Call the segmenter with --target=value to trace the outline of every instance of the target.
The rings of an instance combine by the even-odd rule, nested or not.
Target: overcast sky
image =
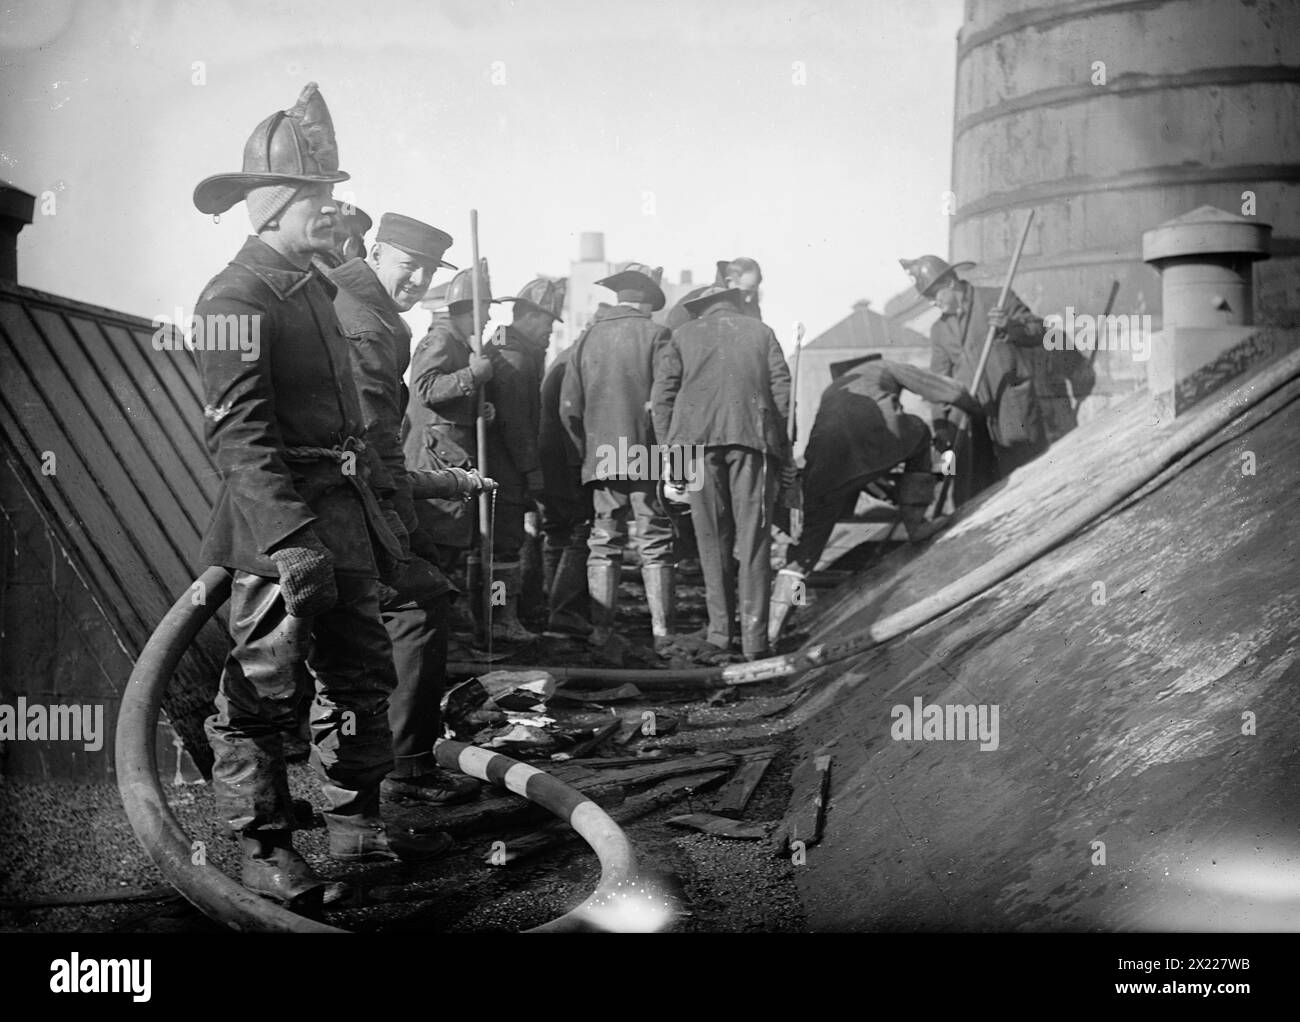
[[[450,262],[469,263],[468,209],[480,210],[481,243],[498,294],[513,293],[535,274],[564,275],[583,231],[604,231],[608,258],[661,264],[672,280],[686,267],[709,279],[715,259],[757,257],[765,271],[763,313],[788,348],[793,320],[806,322],[810,340],[867,297],[878,306],[909,283],[896,258],[948,250],[942,195],[949,185],[955,48],[961,0],[660,0],[432,0],[362,3],[46,1],[7,4],[0,16],[0,177],[34,194],[54,193],[56,206],[19,236],[19,277],[23,284],[149,317],[192,307],[203,284],[233,256],[250,229],[241,204],[215,224],[192,205],[193,186],[208,174],[240,170],[243,144],[259,120],[293,104],[306,81],[317,80],[334,118],[343,169],[353,177],[335,190],[375,216],[390,208],[433,223],[455,235]]]

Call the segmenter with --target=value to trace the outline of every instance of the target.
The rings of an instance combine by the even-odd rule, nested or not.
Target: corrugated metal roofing
[[[217,490],[218,477],[203,443],[199,379],[192,352],[154,350],[154,325],[147,320],[0,281],[0,432],[5,456],[28,495],[87,585],[120,643],[134,658],[171,604],[195,579],[200,537]],[[217,673],[229,642],[222,626],[214,622],[205,627],[170,689],[164,707],[197,760],[209,755],[201,728],[215,692]]]

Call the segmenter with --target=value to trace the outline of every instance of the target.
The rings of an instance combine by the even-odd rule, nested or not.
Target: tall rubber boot
[[[539,637],[526,628],[518,618],[518,606],[522,588],[522,571],[520,563],[516,562],[494,562],[493,567],[493,584],[500,582],[504,588],[504,603],[498,607],[494,602],[493,612],[492,639],[515,643],[535,642]]]
[[[676,594],[675,590],[676,568],[670,564],[643,564],[641,571],[651,618],[652,631],[656,653],[671,644],[671,638],[675,631]]]
[[[618,589],[621,572],[621,563],[614,563],[604,558],[596,560],[588,559],[586,571],[593,629],[589,637],[589,642],[598,647],[604,647],[609,643],[613,630],[618,600]]]
[[[805,574],[788,568],[783,568],[778,572],[769,606],[768,635],[769,645],[775,646],[785,621],[795,604],[803,604]]]
[[[899,501],[902,520],[909,539],[912,543],[921,543],[940,529],[944,523],[926,521],[925,515],[934,497],[934,475],[929,472],[904,472],[901,477],[899,487]]]
[[[550,589],[548,631],[557,635],[586,637],[591,635],[593,627],[588,618],[590,611],[587,578],[587,561],[588,553],[585,547],[563,549],[557,563]]]

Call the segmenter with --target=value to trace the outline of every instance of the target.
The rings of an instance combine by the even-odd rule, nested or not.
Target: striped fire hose
[[[208,862],[200,843],[192,840],[172,813],[158,775],[155,741],[162,696],[187,649],[229,595],[232,575],[224,568],[210,567],[175,603],[156,628],[138,658],[120,702],[115,751],[119,791],[133,832],[169,884],[209,917],[241,932],[347,932],[291,912],[250,892]],[[632,847],[618,825],[585,795],[536,768],[462,743],[442,742],[435,753],[442,765],[500,785],[550,810],[573,827],[593,848],[603,869],[598,887],[579,907],[529,932],[572,932],[610,928],[602,922],[628,918],[618,911],[642,891]]]

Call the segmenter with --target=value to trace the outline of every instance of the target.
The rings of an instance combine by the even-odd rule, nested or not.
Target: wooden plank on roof
[[[153,568],[148,551],[165,547],[169,543],[157,525],[147,504],[117,467],[115,453],[21,307],[0,302],[0,322],[11,339],[22,338],[23,344],[8,346],[2,368],[8,387],[16,393],[18,414],[38,459],[28,466],[42,490],[63,490],[93,547],[111,569],[133,618],[132,639],[141,641],[167,608],[159,596],[164,581]],[[49,450],[56,455],[56,475],[40,475],[40,451]]]
[[[178,420],[184,424],[188,435],[207,461],[206,444],[202,413],[203,404],[198,368],[193,353],[185,349],[167,352],[154,351],[151,331],[101,323],[101,327],[115,344],[132,346],[140,355],[142,364],[147,366],[161,393],[165,395]],[[174,435],[179,443],[184,434],[178,433]],[[214,500],[216,487],[214,482],[212,489]]]
[[[183,517],[157,464],[153,462],[98,372],[87,361],[67,321],[52,310],[33,310],[32,318],[45,345],[33,344],[23,354],[39,386],[54,396],[60,409],[68,409],[64,422],[73,426],[72,441],[87,448],[89,461],[112,508],[123,514],[123,525],[136,541],[143,559],[162,586],[162,592],[175,591],[192,581],[193,531]],[[165,613],[167,606],[162,604],[157,614]],[[142,593],[139,598],[147,600],[150,594]]]
[[[212,505],[200,488],[197,480],[172,440],[174,429],[184,430],[184,425],[165,416],[165,412],[175,410],[165,398],[161,403],[156,383],[153,395],[147,395],[138,381],[148,381],[146,367],[139,364],[139,354],[132,345],[115,347],[93,321],[80,317],[67,317],[79,342],[85,362],[94,372],[105,393],[105,402],[111,402],[134,441],[154,468],[170,499],[152,505],[168,534],[174,536],[191,564],[201,542],[201,534]],[[173,353],[157,352],[155,358],[166,359]],[[164,416],[160,418],[157,407],[160,402],[164,407]]]

